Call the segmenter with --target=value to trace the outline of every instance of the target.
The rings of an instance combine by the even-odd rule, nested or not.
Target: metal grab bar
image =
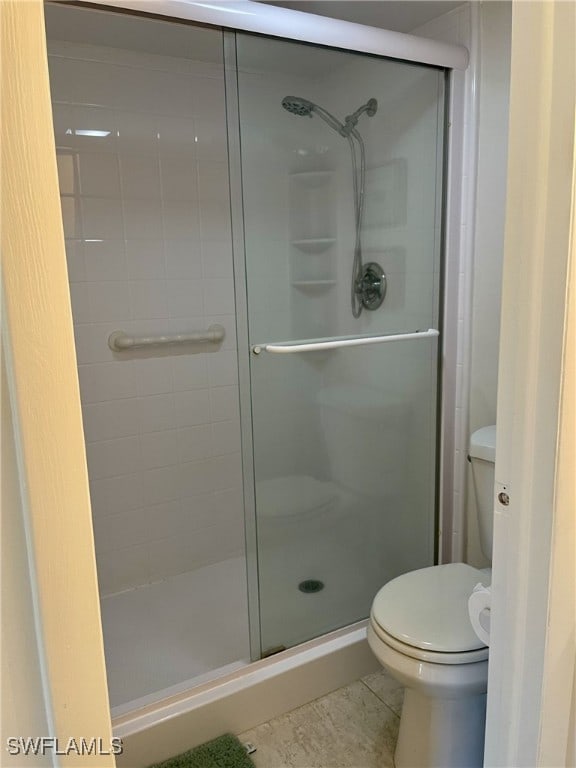
[[[215,324],[205,330],[179,334],[154,336],[132,336],[128,335],[123,331],[114,331],[108,338],[108,345],[112,351],[116,352],[129,350],[135,348],[177,344],[189,344],[193,343],[208,344],[214,344],[221,343],[225,336],[225,330],[223,326]]]
[[[256,345],[252,347],[252,352],[257,355],[264,351],[279,354],[287,354],[301,352],[317,351],[384,343],[435,337],[439,337],[439,331],[435,329],[409,333],[374,336],[343,337],[326,341],[298,342],[291,342],[275,344]]]

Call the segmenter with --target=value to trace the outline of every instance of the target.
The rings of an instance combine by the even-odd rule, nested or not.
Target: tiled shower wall
[[[60,183],[89,470],[100,589],[104,595],[178,574],[244,552],[236,347],[223,76],[220,35],[210,30],[201,31],[213,38],[213,61],[194,61],[97,46],[50,41],[49,59]],[[112,353],[106,341],[113,330],[154,335],[207,328],[213,322],[225,326],[225,343],[208,351],[182,347],[149,352]]]
[[[450,557],[484,568],[488,563],[480,548],[475,501],[470,466],[466,459],[470,434],[476,429],[495,422],[498,367],[501,280],[503,258],[507,154],[507,130],[509,91],[511,2],[467,3],[410,32],[428,38],[466,46],[471,52],[471,63],[465,73],[455,74],[455,83],[464,81],[460,91],[464,104],[454,103],[464,116],[464,142],[461,171],[457,169],[462,185],[461,195],[464,213],[460,233],[448,233],[446,295],[453,295],[449,282],[457,279],[459,301],[446,304],[445,328],[455,328],[454,349],[446,349],[446,355],[456,366],[455,390],[448,400],[456,403],[455,409],[445,409],[445,435],[452,431],[455,436],[452,499],[446,494],[451,484],[444,480],[445,491],[444,508],[451,506],[455,512],[451,527],[453,546],[447,550]],[[445,378],[444,389],[453,385]],[[459,157],[457,146],[453,156]],[[474,146],[479,154],[475,160]]]

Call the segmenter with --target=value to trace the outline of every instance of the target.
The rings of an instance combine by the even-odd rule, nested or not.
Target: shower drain
[[[320,591],[324,588],[324,584],[322,581],[314,579],[309,579],[301,582],[298,586],[299,590],[304,593],[315,593]]]

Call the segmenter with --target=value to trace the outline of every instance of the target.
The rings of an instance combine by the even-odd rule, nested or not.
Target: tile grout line
[[[380,702],[385,705],[388,710],[398,719],[400,719],[400,717],[385,700],[378,695],[361,677],[359,680]]]
[[[258,748],[259,744],[259,740],[253,732],[259,727],[264,726],[274,729],[277,721],[283,719],[286,715],[290,715],[298,711],[309,707],[317,702],[320,702],[332,695],[337,693],[357,683],[362,683],[364,691],[368,690],[375,697],[372,700],[374,704],[383,704],[388,714],[393,714],[396,725],[399,720],[399,716],[394,712],[388,704],[384,701],[366,684],[361,677],[352,682],[301,706],[257,726],[253,729],[248,730],[238,734],[238,738],[243,742],[247,739]],[[270,763],[268,768],[289,768],[292,766],[300,765],[302,763],[283,762],[282,764]],[[349,768],[371,768],[373,762],[368,763],[355,764]],[[342,763],[330,763],[330,765],[323,763],[324,768],[334,768]],[[385,762],[385,768],[392,768],[393,763]],[[254,759],[258,759],[257,751]],[[262,739],[266,742],[266,735]],[[277,751],[273,745],[272,750]],[[256,765],[260,764],[256,761]],[[318,765],[315,761],[314,765]]]
[[[397,714],[364,682],[362,678],[358,678],[358,679],[325,694],[323,694],[310,701],[300,705],[271,719],[244,731],[240,734],[237,734],[239,738],[243,734],[253,730],[263,725],[268,725],[274,720],[293,714],[299,710],[309,706],[343,690],[358,682],[363,684],[368,691],[376,697],[376,699],[382,703],[398,718]]]

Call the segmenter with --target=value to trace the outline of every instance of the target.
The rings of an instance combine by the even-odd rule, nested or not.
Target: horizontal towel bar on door
[[[435,329],[430,329],[423,331],[389,335],[371,336],[341,337],[324,341],[316,340],[309,342],[290,342],[274,344],[256,345],[252,347],[253,354],[259,354],[263,351],[280,354],[285,354],[325,350],[401,341],[426,338],[439,336],[439,331]]]
[[[217,344],[222,342],[225,336],[225,330],[223,326],[216,324],[209,326],[208,330],[194,331],[184,333],[168,335],[150,336],[131,336],[122,331],[116,331],[110,334],[108,341],[109,347],[115,352],[131,350],[132,349],[166,345],[195,344]]]

